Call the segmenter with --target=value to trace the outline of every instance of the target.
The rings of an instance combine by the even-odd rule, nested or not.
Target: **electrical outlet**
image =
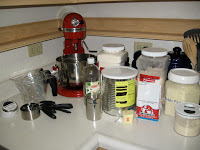
[[[28,48],[28,56],[31,57],[36,56],[42,54],[43,54],[42,43],[37,43],[35,44],[29,45]]]
[[[147,48],[152,47],[152,43],[146,42],[134,42],[134,52],[141,50],[144,48],[146,48],[149,47]]]

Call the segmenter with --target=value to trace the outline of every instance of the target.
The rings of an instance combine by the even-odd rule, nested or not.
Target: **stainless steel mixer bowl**
[[[93,57],[96,58],[96,56],[94,55],[89,54],[85,54],[75,53],[76,54],[72,54],[61,56],[56,59],[58,68],[58,73],[61,87],[65,87],[82,88],[83,86],[83,69],[86,65],[88,56],[89,57]]]

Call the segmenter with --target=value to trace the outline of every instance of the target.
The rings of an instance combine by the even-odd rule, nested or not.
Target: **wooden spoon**
[[[183,48],[186,54],[191,61],[193,65],[195,70],[197,69],[197,49],[196,45],[192,39],[190,38],[185,38],[183,41],[182,46],[183,44]]]

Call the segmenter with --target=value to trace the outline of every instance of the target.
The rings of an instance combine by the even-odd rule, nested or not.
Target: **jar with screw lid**
[[[200,132],[200,106],[196,104],[186,102],[188,103],[182,103],[176,104],[175,109],[175,114],[174,129],[177,133],[183,136],[189,137],[198,136]]]
[[[128,57],[128,53],[125,49],[125,46],[122,44],[106,44],[102,45],[102,51],[97,55],[97,59],[99,63],[99,68],[101,72],[104,68],[108,67],[117,66],[125,66],[125,62],[126,62]]]
[[[166,114],[170,116],[174,116],[175,114],[175,109],[174,111],[175,104],[185,102],[191,102],[197,104],[199,104],[200,94],[199,78],[199,74],[195,70],[183,68],[177,68],[170,70],[170,72],[168,74],[168,79],[166,82],[165,87],[166,92],[165,103],[165,114]]]

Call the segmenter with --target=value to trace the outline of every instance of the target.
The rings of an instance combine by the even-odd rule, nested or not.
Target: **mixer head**
[[[85,21],[82,16],[76,13],[71,13],[67,15],[66,15],[63,21],[63,29],[65,40],[65,49],[63,50],[63,54],[65,55],[77,53],[84,53],[84,49],[82,45],[82,40],[84,40],[86,36],[86,25]]]
[[[74,40],[81,40],[85,39],[86,35],[86,26],[85,21],[82,16],[76,13],[71,13],[67,15],[66,15],[64,19],[63,26],[63,28],[65,39]]]

